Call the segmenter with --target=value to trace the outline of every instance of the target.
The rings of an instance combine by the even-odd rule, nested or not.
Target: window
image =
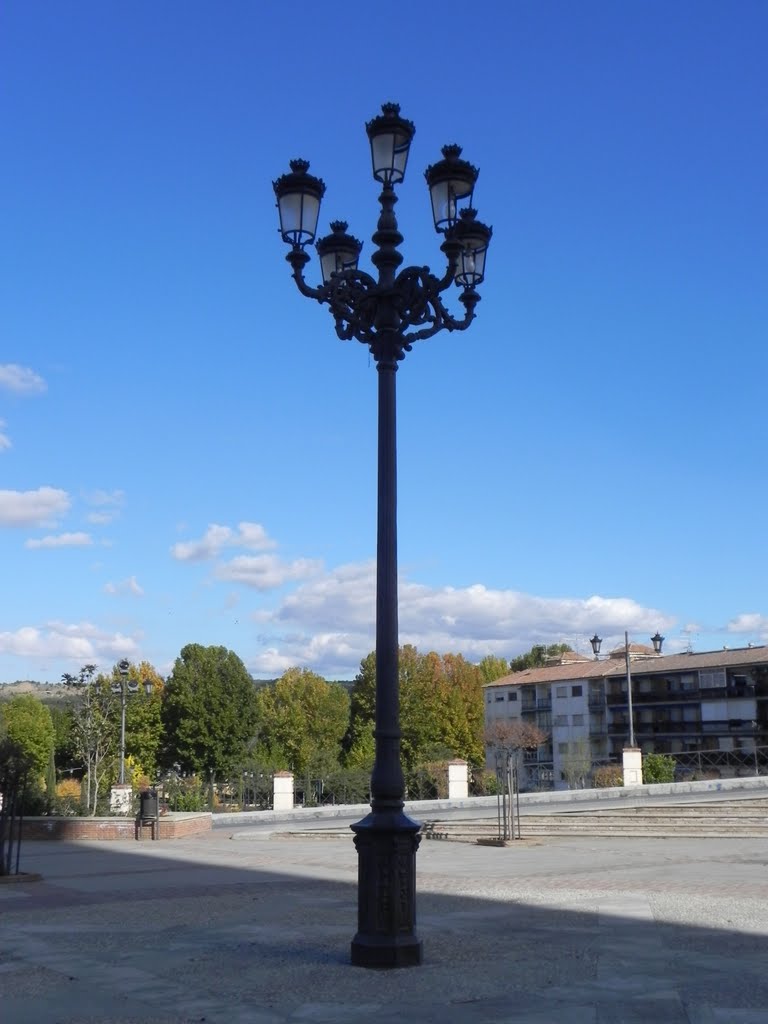
[[[557,715],[554,719],[554,727],[564,727],[568,725],[568,715]]]
[[[567,755],[569,752],[569,746],[568,742],[562,742],[558,744],[558,753],[561,755]]]
[[[584,724],[584,714],[574,714],[572,717],[572,724],[575,726],[579,725],[580,726]]]
[[[715,670],[699,671],[699,682],[702,689],[724,688],[726,685],[726,673],[725,669],[713,669]]]
[[[571,689],[571,695],[574,697],[578,697],[582,696],[582,685],[573,685]]]
[[[498,702],[503,702],[504,700],[504,694],[502,693],[500,694],[496,694],[495,697],[495,701]]]
[[[516,691],[510,691],[507,695],[507,700],[510,701],[517,701],[518,697],[518,695]]]
[[[567,686],[558,686],[556,689],[556,697],[561,698],[567,697]]]

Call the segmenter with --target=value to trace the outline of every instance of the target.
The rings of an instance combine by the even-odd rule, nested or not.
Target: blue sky
[[[183,0],[6,4],[0,18],[0,552],[0,680],[56,679],[84,663],[146,658],[166,673],[185,643],[223,644],[237,652],[255,676],[272,677],[295,663],[334,678],[350,677],[373,644],[377,371],[363,345],[337,341],[328,312],[295,291],[279,237],[271,182],[299,155],[327,182],[320,227],[341,216],[365,243],[360,265],[368,267],[378,207],[364,125],[388,101],[396,101],[417,129],[397,209],[406,263],[443,268],[422,171],[452,141],[481,169],[474,202],[494,232],[477,320],[466,334],[441,335],[415,346],[398,373],[401,640],[425,649],[510,657],[538,642],[566,641],[583,650],[595,630],[610,644],[662,630],[668,651],[768,642],[765,389],[768,328],[767,5],[761,0],[477,4],[399,2],[353,6]]]

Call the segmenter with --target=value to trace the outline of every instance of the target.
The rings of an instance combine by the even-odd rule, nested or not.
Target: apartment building
[[[644,751],[705,757],[708,764],[717,764],[719,753],[723,764],[757,768],[759,757],[768,771],[768,737],[768,646],[706,652],[663,655],[641,644],[629,644],[635,743]],[[556,663],[511,674],[485,686],[485,729],[491,734],[495,723],[524,723],[537,726],[546,739],[537,749],[522,752],[521,787],[566,789],[579,785],[593,764],[621,763],[622,749],[629,743],[629,705],[624,645],[600,661],[569,651]],[[486,750],[488,769],[494,769],[494,747],[491,743]]]

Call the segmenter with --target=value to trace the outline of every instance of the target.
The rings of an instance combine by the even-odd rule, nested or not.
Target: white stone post
[[[110,812],[113,814],[125,815],[130,814],[132,798],[132,786],[126,783],[122,784],[118,783],[112,786],[110,796]]]
[[[640,786],[643,784],[642,769],[642,753],[639,748],[631,747],[623,748],[623,783],[624,787]]]
[[[292,773],[287,771],[276,771],[273,777],[273,810],[278,811],[294,810],[294,777]]]
[[[448,800],[461,799],[466,799],[468,796],[468,763],[463,760],[453,760],[448,762]]]

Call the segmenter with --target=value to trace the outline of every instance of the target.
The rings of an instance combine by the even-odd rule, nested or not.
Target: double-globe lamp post
[[[135,694],[139,689],[139,682],[129,679],[130,671],[130,663],[126,658],[118,662],[117,669],[120,679],[115,679],[111,685],[112,692],[121,696],[121,719],[119,765],[119,785],[125,785],[126,718],[126,706],[128,694]],[[144,688],[147,695],[152,694],[153,684],[148,681],[144,683]]]
[[[634,726],[630,649],[628,631],[624,632],[624,647],[627,688],[629,731],[629,748],[634,749],[636,746]],[[665,639],[657,630],[651,641],[653,645],[654,654],[661,655],[662,645]],[[596,660],[598,660],[602,639],[595,633],[590,642]]]
[[[309,287],[302,274],[311,257],[305,249],[314,242],[325,183],[308,173],[308,161],[291,160],[291,171],[274,182],[283,240],[291,246],[287,258],[300,293],[329,306],[340,340],[356,339],[369,347],[378,370],[378,508],[377,545],[375,757],[371,780],[371,813],[352,827],[358,858],[358,930],[351,943],[351,962],[371,968],[420,965],[423,947],[415,931],[415,863],[420,824],[404,814],[404,781],[400,753],[396,492],[396,398],[395,379],[398,363],[415,342],[445,331],[465,330],[471,323],[480,297],[475,289],[483,280],[491,229],[477,220],[471,197],[479,171],[462,158],[460,146],[443,147],[443,159],[426,169],[435,228],[444,239],[440,247],[448,262],[443,277],[434,276],[427,267],[409,267],[397,272],[403,258],[398,249],[403,240],[393,209],[397,200],[394,186],[403,182],[415,125],[400,116],[399,106],[388,102],[366,128],[371,147],[373,178],[381,184],[380,211],[371,259],[378,272],[377,279],[357,267],[362,243],[348,234],[345,221],[331,222],[331,233],[314,243],[321,261],[322,285]],[[459,288],[464,317],[455,319],[445,307],[442,296],[454,283]]]

